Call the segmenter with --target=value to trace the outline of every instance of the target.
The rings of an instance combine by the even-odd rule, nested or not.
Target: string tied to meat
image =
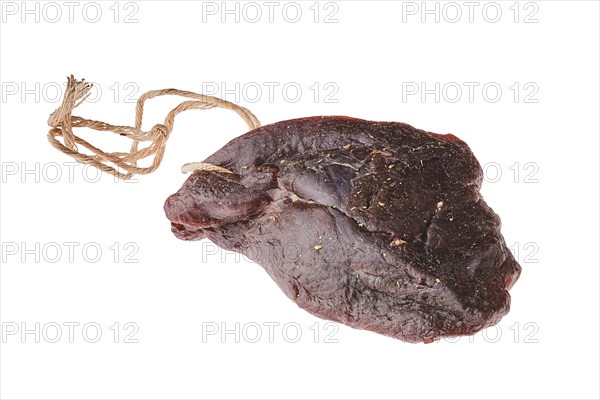
[[[137,101],[134,126],[113,125],[103,122],[71,115],[74,109],[84,102],[90,94],[92,84],[81,80],[77,80],[71,75],[67,80],[67,85],[61,105],[49,116],[48,123],[50,127],[48,139],[52,146],[63,153],[72,157],[80,163],[91,165],[107,173],[124,180],[130,179],[137,174],[147,174],[156,170],[162,161],[167,141],[173,129],[175,117],[182,112],[195,109],[205,110],[213,108],[222,108],[234,111],[245,121],[250,130],[260,127],[260,122],[248,109],[222,99],[189,91],[170,89],[152,90],[141,95]],[[132,140],[130,152],[105,152],[75,134],[73,128],[89,128],[97,131],[112,132]],[[155,124],[148,132],[141,129],[146,100],[165,95],[173,95],[193,99],[181,102],[167,114],[163,123]],[[231,172],[224,168],[204,163],[189,163],[182,166],[182,172],[190,172],[201,168],[214,171]],[[138,161],[152,157],[151,166],[143,167],[138,166]],[[89,152],[83,153],[79,148],[85,148]],[[58,138],[62,136],[62,143]]]

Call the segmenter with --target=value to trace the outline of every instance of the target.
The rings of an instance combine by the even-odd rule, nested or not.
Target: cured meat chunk
[[[374,122],[345,117],[312,117],[281,122],[261,127],[233,140],[203,162],[222,168],[194,171],[178,192],[166,199],[165,210],[175,236],[185,240],[209,239],[224,249],[240,252],[261,265],[289,298],[302,308],[320,317],[412,342],[429,342],[441,337],[472,334],[499,321],[509,311],[510,299],[508,291],[518,278],[521,270],[505,243],[500,231],[500,219],[481,197],[482,169],[466,143],[452,135],[438,135],[395,122]]]

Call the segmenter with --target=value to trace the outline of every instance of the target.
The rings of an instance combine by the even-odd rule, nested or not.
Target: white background
[[[0,395],[5,398],[330,398],[599,398],[598,385],[598,215],[599,5],[595,1],[478,4],[469,22],[469,8],[462,3],[438,3],[439,23],[431,13],[421,22],[422,3],[341,1],[333,3],[298,2],[303,15],[293,24],[295,5],[276,4],[270,22],[268,5],[238,3],[239,14],[223,15],[222,3],[140,1],[116,4],[112,2],[76,3],[71,18],[66,4],[27,3],[33,14],[24,13],[22,2],[3,2],[1,34],[1,102],[2,220],[1,314],[2,326]],[[234,113],[224,110],[196,111],[179,115],[160,170],[128,184],[69,163],[73,160],[51,148],[46,139],[48,115],[56,108],[68,74],[97,83],[96,99],[77,108],[74,114],[116,124],[133,125],[134,100],[147,90],[172,87],[200,92],[221,85],[231,93],[213,93],[252,109],[263,124],[310,115],[346,115],[373,120],[403,121],[429,131],[455,134],[468,143],[488,173],[481,193],[502,219],[506,243],[517,251],[524,272],[512,291],[512,311],[496,326],[472,337],[415,345],[321,320],[303,311],[286,298],[261,267],[229,253],[217,252],[209,241],[187,243],[174,238],[162,209],[163,201],[183,184],[180,164],[204,159],[247,128]],[[169,98],[152,101],[146,111],[144,129],[160,122],[179,99]],[[127,149],[129,144],[107,133],[81,133],[105,150]],[[439,82],[441,98],[407,94],[406,89],[422,83],[430,90]],[[497,102],[493,91],[481,94],[485,84],[503,90]],[[39,322],[39,344],[33,332],[21,337],[22,328],[34,330]],[[477,82],[471,102],[465,82]],[[102,336],[93,344],[94,326],[102,328]],[[453,101],[456,85],[463,89],[461,99]],[[77,323],[71,343],[67,323]],[[494,24],[496,4],[503,14]],[[222,327],[233,331],[222,338]],[[63,335],[55,340],[57,324]],[[253,343],[259,326],[263,334]],[[257,8],[263,16],[255,23]]]

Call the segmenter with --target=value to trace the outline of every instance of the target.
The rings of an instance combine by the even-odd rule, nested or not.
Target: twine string
[[[132,178],[135,174],[147,174],[156,170],[162,161],[167,141],[173,129],[175,117],[182,112],[195,109],[205,110],[217,107],[235,111],[246,123],[251,130],[261,127],[260,122],[248,109],[219,98],[177,89],[165,89],[149,91],[140,96],[136,106],[135,127],[115,125],[71,115],[73,110],[89,97],[92,85],[84,80],[77,80],[71,75],[68,80],[62,103],[49,117],[48,123],[51,128],[48,134],[48,139],[52,146],[83,164],[89,164],[107,173],[124,180]],[[73,133],[74,128],[88,128],[98,131],[114,132],[133,141],[129,152],[105,152]],[[141,129],[145,102],[153,98],[167,95],[175,95],[191,99],[182,102],[168,113],[163,123],[154,125],[148,132]],[[205,168],[210,168],[208,164],[200,163],[187,164],[181,169],[185,172],[196,170],[200,164]],[[138,167],[138,161],[153,156],[152,163],[147,167]],[[80,147],[87,149],[91,154],[81,152]],[[147,146],[140,147],[141,142],[150,142]],[[62,142],[58,139],[59,135],[63,138]]]

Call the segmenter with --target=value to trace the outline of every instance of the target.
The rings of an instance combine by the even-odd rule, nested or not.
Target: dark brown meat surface
[[[452,135],[438,135],[395,122],[375,122],[345,117],[311,117],[280,122],[261,127],[233,140],[204,161],[227,169],[233,172],[195,171],[185,182],[180,190],[166,200],[165,211],[176,237],[186,240],[209,239],[224,249],[241,252],[264,268],[287,296],[302,308],[320,317],[412,342],[428,342],[442,337],[472,334],[499,321],[510,310],[509,290],[521,272],[500,232],[500,219],[481,197],[482,169],[467,144]]]

